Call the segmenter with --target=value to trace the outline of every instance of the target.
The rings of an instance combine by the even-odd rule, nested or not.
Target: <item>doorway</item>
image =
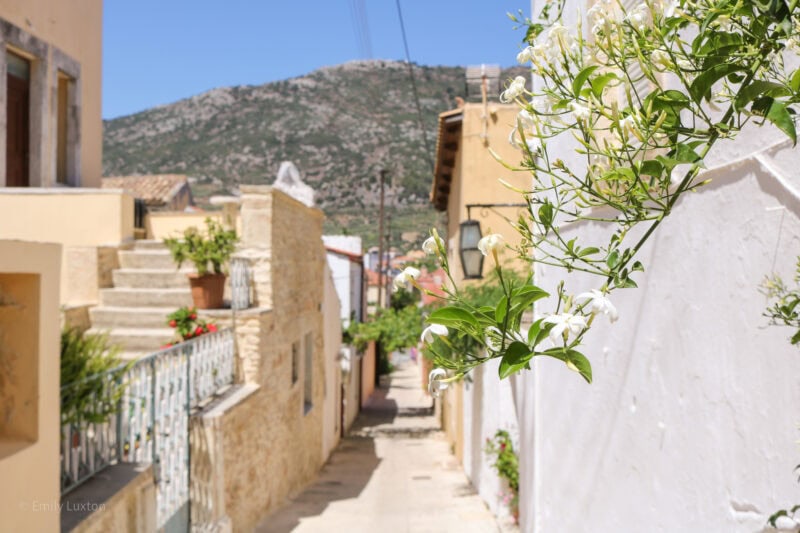
[[[7,56],[7,98],[6,167],[6,187],[29,187],[30,103],[30,81],[31,63],[26,59],[8,51]]]

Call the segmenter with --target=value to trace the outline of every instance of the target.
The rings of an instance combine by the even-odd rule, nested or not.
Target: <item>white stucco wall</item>
[[[360,319],[362,296],[362,276],[363,269],[360,264],[343,255],[327,251],[327,261],[332,273],[335,286],[341,302],[341,319],[345,325],[349,323],[350,317],[355,316]],[[335,236],[323,236],[324,244],[329,247],[354,254],[358,256],[362,256],[362,242],[360,237],[337,235]]]
[[[508,488],[498,475],[492,465],[495,459],[484,452],[487,438],[493,438],[498,429],[507,430],[512,437],[516,450],[519,444],[516,413],[510,380],[500,380],[498,376],[498,361],[494,360],[473,370],[471,374],[471,381],[465,381],[463,397],[464,423],[463,427],[464,437],[463,462],[464,470],[475,488],[493,512],[500,517],[510,517],[509,509],[503,502],[502,494],[509,492]]]
[[[764,276],[776,271],[790,281],[800,247],[799,152],[785,145],[708,172],[713,184],[685,197],[640,253],[647,271],[636,278],[640,288],[612,293],[621,317],[615,325],[599,319],[582,349],[593,363],[594,383],[589,385],[558,361],[541,358],[519,378],[516,396],[523,452],[521,470],[523,531],[556,531],[747,532],[761,531],[770,513],[798,502],[798,485],[791,469],[800,461],[798,426],[800,419],[800,352],[788,343],[789,328],[766,327],[765,300],[758,287]],[[600,243],[605,229],[596,224],[577,224],[567,234]],[[539,267],[536,280],[547,289],[565,276],[562,271]],[[598,282],[570,276],[568,290],[576,294]]]

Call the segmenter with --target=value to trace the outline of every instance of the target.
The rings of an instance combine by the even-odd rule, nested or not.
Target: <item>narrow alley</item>
[[[286,506],[264,520],[255,531],[262,533],[307,532],[433,532],[486,533],[500,530],[495,518],[475,492],[449,448],[433,415],[432,401],[420,388],[419,369],[412,360],[395,361],[396,369],[376,390],[369,406],[363,410],[347,437],[342,440],[315,482]]]

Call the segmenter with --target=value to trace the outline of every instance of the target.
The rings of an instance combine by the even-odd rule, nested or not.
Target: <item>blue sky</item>
[[[404,59],[404,53],[395,0],[229,0],[225,1],[195,0],[105,0],[104,5],[103,82],[103,118],[110,118],[130,114],[156,105],[168,103],[220,86],[259,84],[304,74],[322,66],[339,64],[354,59],[366,58],[366,47],[359,44],[353,13],[357,5],[363,5],[368,25],[373,59]],[[412,62],[428,65],[457,65],[496,63],[506,66],[513,64],[523,35],[506,16],[506,12],[529,11],[531,2],[524,0],[401,0]]]

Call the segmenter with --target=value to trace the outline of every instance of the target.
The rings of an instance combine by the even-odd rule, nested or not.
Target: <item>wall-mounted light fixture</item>
[[[515,208],[528,207],[528,203],[501,203],[497,204],[467,204],[467,220],[460,223],[459,242],[459,254],[465,279],[482,279],[482,272],[484,257],[478,248],[478,243],[482,237],[482,233],[479,221],[471,219],[471,208],[491,209],[492,208]]]

